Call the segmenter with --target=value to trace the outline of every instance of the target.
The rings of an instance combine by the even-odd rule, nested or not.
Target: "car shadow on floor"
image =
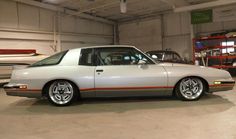
[[[153,109],[157,110],[162,109],[183,108],[190,109],[194,108],[201,109],[207,109],[207,111],[217,112],[226,110],[234,106],[234,103],[230,102],[229,100],[217,95],[210,94],[204,96],[198,101],[182,101],[178,100],[173,97],[141,97],[119,98],[103,98],[83,99],[70,106],[64,107],[57,107],[49,104],[49,102],[45,99],[38,100],[36,99],[21,99],[12,103],[5,109],[0,112],[2,114],[29,114],[33,115],[46,114],[60,114],[93,113],[112,112],[121,113],[130,111],[141,110],[149,110]]]

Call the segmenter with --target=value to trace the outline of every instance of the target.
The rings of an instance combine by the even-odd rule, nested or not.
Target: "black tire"
[[[78,100],[79,94],[77,87],[77,86],[72,83],[72,82],[64,80],[56,80],[52,82],[46,87],[45,91],[46,90],[47,97],[49,102],[54,105],[57,106],[68,106],[70,105],[77,100]],[[64,103],[60,102],[62,103],[60,103],[56,101],[56,97],[52,95],[53,93],[51,92],[55,84],[59,83],[65,83],[71,87],[67,89],[71,91],[70,99]],[[59,94],[62,95],[64,94]]]
[[[175,96],[179,99],[185,101],[194,101],[198,100],[205,94],[206,86],[205,82],[199,78],[195,77],[188,77],[186,78],[185,78],[178,82],[178,83],[175,88]],[[181,92],[182,85],[181,85],[183,81],[187,80],[188,79],[192,79],[198,81],[199,81],[200,84],[202,84],[202,89],[199,89],[198,95],[197,93],[196,96],[192,97],[189,96],[188,98],[186,95],[182,95],[184,94],[183,91]]]

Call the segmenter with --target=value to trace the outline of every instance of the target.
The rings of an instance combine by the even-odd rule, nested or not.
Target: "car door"
[[[94,49],[92,48],[83,48],[82,50],[81,48],[80,54],[78,70],[75,72],[77,72],[75,77],[80,77],[78,78],[77,78],[80,89],[80,93],[81,97],[94,97],[96,96],[95,91],[95,87],[94,82],[95,78],[94,75],[96,67],[95,63],[94,54]]]
[[[110,48],[100,48],[96,49],[97,61],[97,66],[95,70],[95,80],[96,96],[99,97],[135,96],[142,96],[159,95],[165,93],[167,88],[167,75],[164,68],[154,63],[150,58],[146,56],[142,53],[134,48],[126,47],[114,47]]]

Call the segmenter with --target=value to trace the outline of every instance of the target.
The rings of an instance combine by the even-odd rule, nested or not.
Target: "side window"
[[[164,59],[166,61],[170,61],[174,58],[172,58],[172,54],[170,53],[166,53]]]
[[[94,65],[93,58],[93,49],[82,49],[80,54],[79,65],[89,66],[93,66]]]
[[[180,56],[176,54],[173,54],[174,60],[179,60],[177,61],[181,60]]]
[[[33,67],[44,66],[55,65],[59,64],[65,55],[68,51],[62,51],[64,52],[60,52],[53,55],[49,57],[35,63],[29,66],[29,67]]]
[[[98,65],[133,65],[138,64],[140,60],[142,60],[146,62],[148,64],[153,64],[153,62],[145,56],[145,55],[133,48],[127,48],[123,47],[125,48],[98,48],[97,55]]]

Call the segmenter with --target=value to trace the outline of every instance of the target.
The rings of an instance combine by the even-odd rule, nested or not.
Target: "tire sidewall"
[[[206,85],[205,84],[201,79],[197,78],[197,79],[199,79],[203,85],[203,89],[201,93],[197,98],[193,99],[188,99],[184,97],[180,91],[180,85],[182,81],[182,80],[187,79],[185,78],[183,79],[181,79],[176,86],[175,91],[175,93],[176,97],[180,99],[180,100],[187,101],[194,101],[198,100],[203,96],[206,89]],[[195,78],[197,77],[187,77],[190,78]]]

